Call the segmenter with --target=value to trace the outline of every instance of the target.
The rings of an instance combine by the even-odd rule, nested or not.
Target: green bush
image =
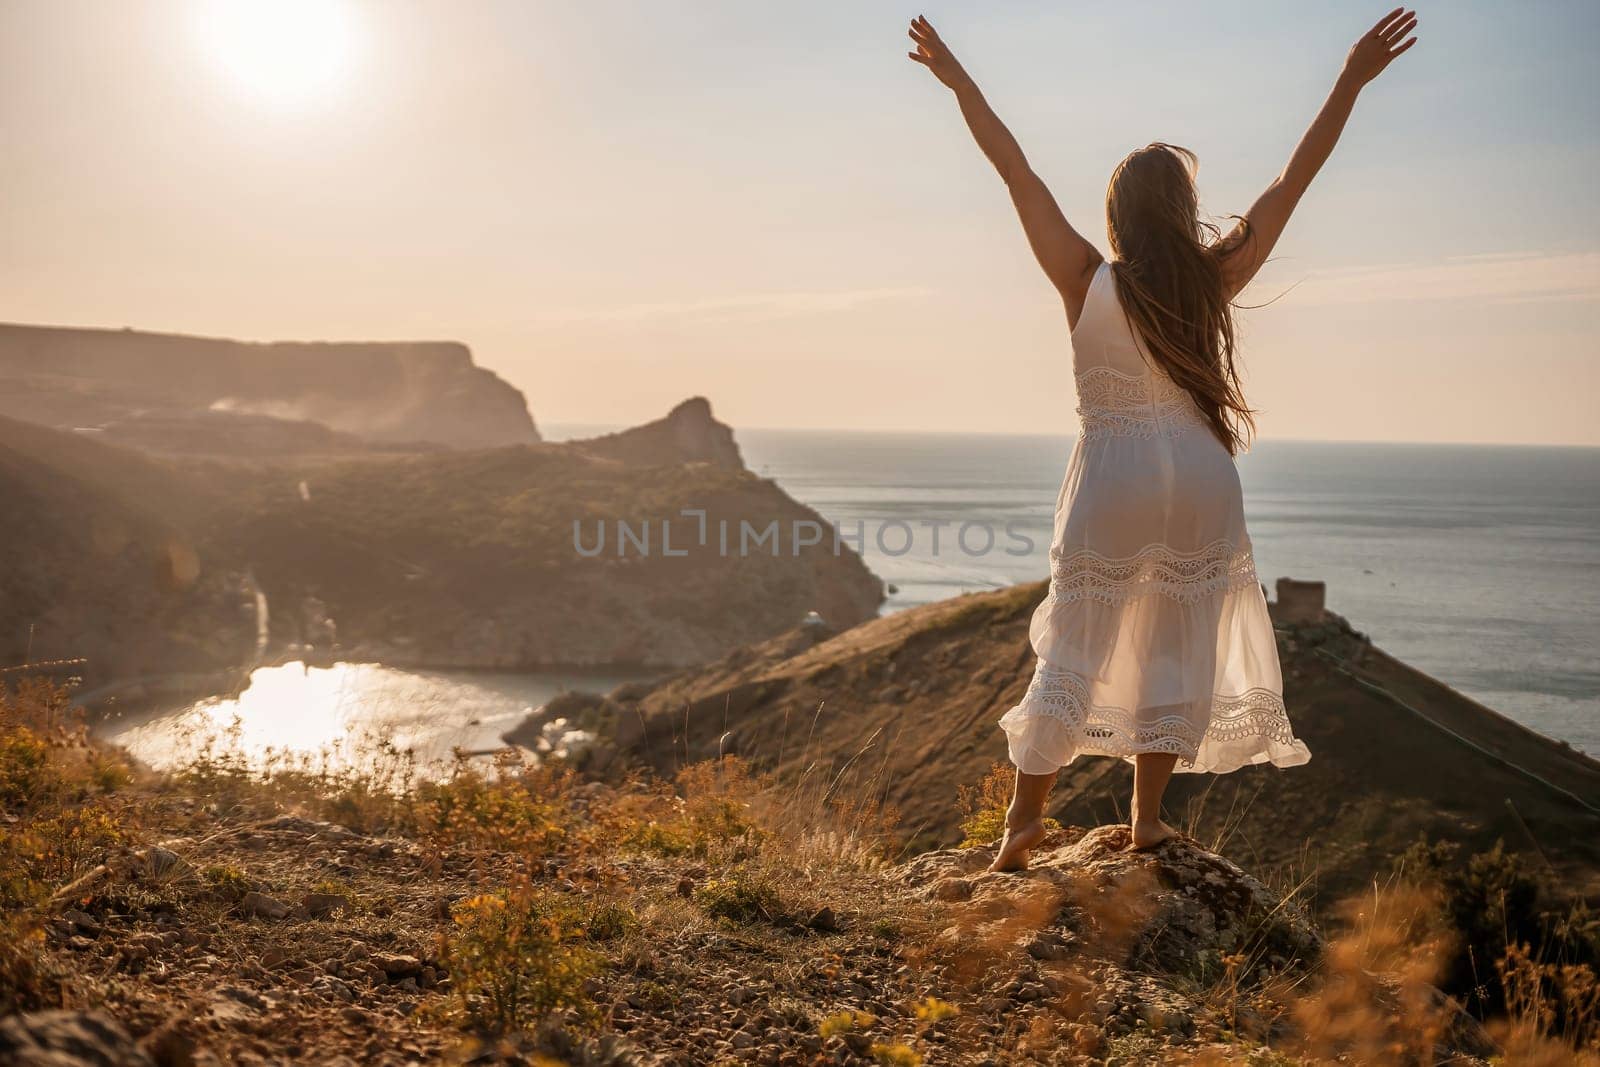
[[[694,899],[709,915],[742,924],[763,923],[774,925],[792,925],[795,921],[773,879],[744,865],[737,865],[728,869],[723,877],[706,881],[695,889]]]
[[[18,810],[55,790],[59,783],[59,775],[50,760],[50,745],[25,726],[17,726],[0,735],[0,806],[9,811]]]
[[[485,1032],[504,1034],[531,1027],[550,1013],[565,1008],[585,1009],[584,982],[599,969],[599,957],[590,947],[582,916],[569,899],[523,884],[509,890],[475,897],[458,905],[453,912],[454,929],[446,940],[444,960],[449,970],[456,1015],[463,1024]]]
[[[229,865],[211,865],[202,872],[202,879],[205,885],[216,898],[227,903],[237,903],[248,893],[256,889],[255,883],[236,867]]]
[[[574,817],[566,795],[571,781],[567,772],[532,767],[519,774],[502,773],[490,778],[471,765],[459,764],[451,778],[441,783],[422,782],[402,818],[419,834],[454,846],[516,851],[531,855],[545,855],[567,843],[574,829]]]

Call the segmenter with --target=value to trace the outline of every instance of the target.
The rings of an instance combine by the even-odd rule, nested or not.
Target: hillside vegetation
[[[1595,937],[1581,910],[1480,960],[1501,1006],[1485,1030],[1438,988],[1458,947],[1482,931],[1451,924],[1485,901],[1519,922],[1532,900],[1487,899],[1481,859],[1461,877],[1393,875],[1319,921],[1297,885],[1267,885],[1188,838],[1147,853],[1128,852],[1126,827],[1054,830],[1026,875],[984,874],[1008,776],[1000,770],[966,792],[962,817],[971,840],[903,862],[893,814],[880,806],[881,776],[841,754],[815,751],[819,772],[787,780],[758,774],[735,756],[685,766],[672,777],[599,783],[562,764],[504,761],[493,774],[464,763],[442,780],[423,779],[398,753],[362,775],[288,763],[252,767],[218,753],[173,776],[147,773],[87,739],[62,691],[45,682],[15,680],[0,702],[0,915],[0,1060],[22,1064],[347,1063],[798,1064],[1383,1063],[1600,1063],[1593,968],[1570,955]],[[1517,869],[1511,888],[1539,886]]]

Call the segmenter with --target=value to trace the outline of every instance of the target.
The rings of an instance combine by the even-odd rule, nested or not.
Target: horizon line
[[[743,432],[806,432],[886,436],[897,435],[960,437],[968,436],[1076,439],[1077,432],[1041,431],[920,429],[890,427],[873,429],[830,426],[813,426],[735,425],[718,418],[736,434]],[[1571,443],[1528,441],[1476,441],[1455,439],[1415,440],[1262,436],[1255,443],[1367,445],[1430,447],[1524,448],[1600,451],[1600,443]],[[542,438],[551,443],[560,443],[545,436],[545,430],[561,427],[595,429],[608,433],[625,431],[657,420],[651,419],[641,423],[619,423],[578,420],[553,420],[540,418],[538,422]]]

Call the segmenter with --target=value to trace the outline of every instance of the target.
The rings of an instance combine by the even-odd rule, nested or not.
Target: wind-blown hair
[[[1249,237],[1245,220],[1224,239],[1215,225],[1200,219],[1195,184],[1196,156],[1187,149],[1157,142],[1131,153],[1116,167],[1107,189],[1106,206],[1114,280],[1128,319],[1150,355],[1178,386],[1186,390],[1230,455],[1245,450],[1254,431],[1253,413],[1245,401],[1235,360],[1235,332],[1231,301],[1225,287],[1221,264],[1222,254]]]

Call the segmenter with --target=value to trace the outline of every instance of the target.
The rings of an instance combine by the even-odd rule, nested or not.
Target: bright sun
[[[252,93],[272,103],[300,104],[323,96],[341,83],[350,66],[355,34],[354,20],[347,0],[202,0],[198,16],[203,48],[230,78]]]

